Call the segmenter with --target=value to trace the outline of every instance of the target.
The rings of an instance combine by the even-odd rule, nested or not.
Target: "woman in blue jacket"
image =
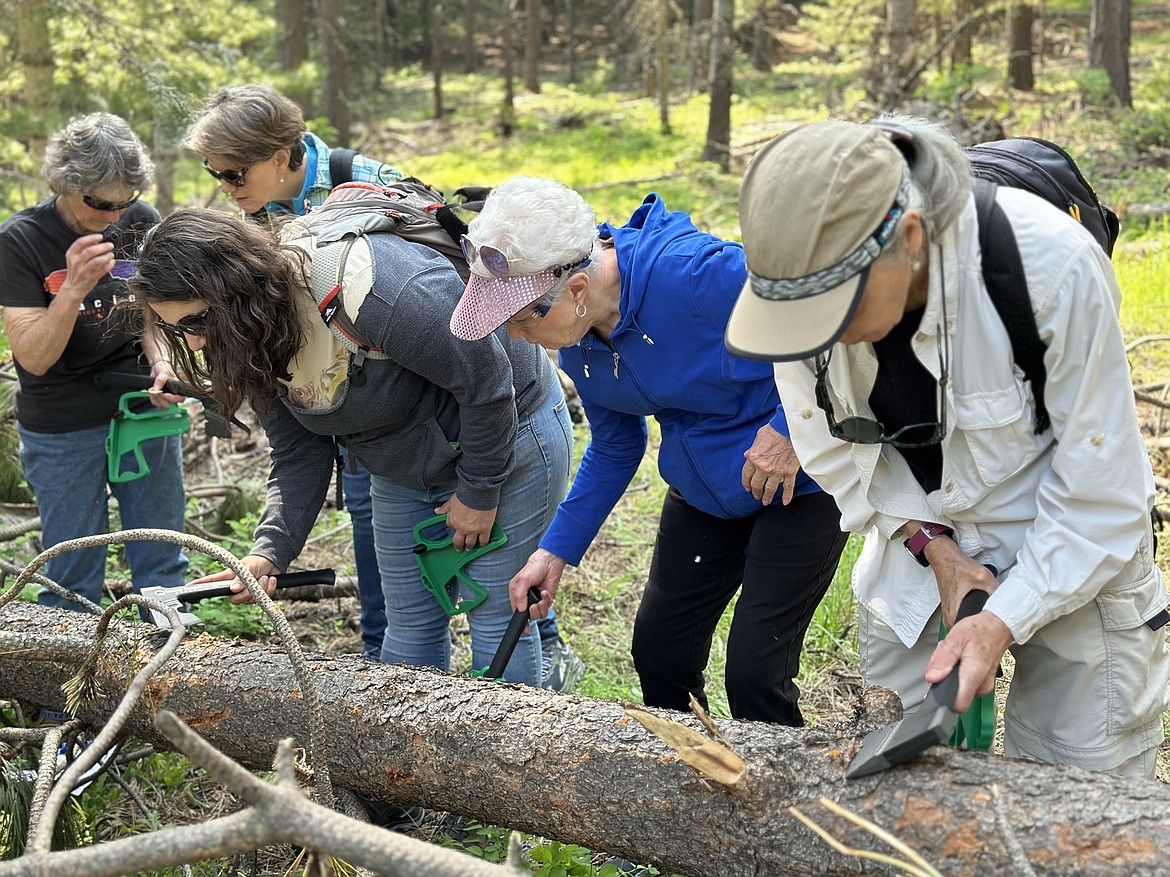
[[[703,675],[717,621],[741,586],[727,648],[726,689],[734,718],[803,725],[795,681],[805,631],[833,576],[846,539],[835,502],[798,468],[770,366],[729,355],[722,342],[727,320],[747,277],[742,247],[698,231],[686,214],[667,211],[658,195],[650,194],[624,227],[596,223],[594,213],[579,194],[551,180],[518,177],[494,189],[463,242],[473,273],[450,324],[455,335],[468,341],[482,338],[506,322],[509,335],[560,350],[560,365],[575,382],[591,428],[591,439],[571,490],[537,549],[510,584],[514,607],[523,607],[529,585],[539,587],[544,598],[532,611],[535,618],[548,611],[566,564],[577,565],[636,471],[647,447],[647,414],[660,423],[659,469],[667,485],[649,577],[634,626],[632,652],[646,704],[686,711],[691,693],[706,707]]]

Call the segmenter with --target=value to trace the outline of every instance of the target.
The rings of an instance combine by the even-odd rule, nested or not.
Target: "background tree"
[[[333,145],[349,147],[351,121],[348,97],[348,72],[345,34],[347,30],[343,0],[320,0],[321,28],[321,49],[326,73],[322,94],[322,107],[325,117],[336,131]]]
[[[658,80],[658,96],[660,131],[664,136],[669,136],[671,132],[669,113],[670,48],[668,39],[669,17],[669,6],[670,0],[658,0],[657,7],[657,36]]]
[[[302,67],[309,61],[310,40],[309,35],[310,16],[307,0],[276,0],[274,11],[277,25],[276,38],[276,53],[279,69],[290,77],[290,83],[284,90],[288,97],[296,102],[310,118],[313,114],[312,92],[301,80]]]
[[[1130,85],[1129,57],[1131,29],[1131,0],[1092,0],[1090,18],[1089,67],[1104,69],[1108,74],[1112,90],[1121,105],[1128,108],[1133,106]]]
[[[525,86],[531,93],[538,93],[540,89],[541,14],[541,5],[540,0],[525,0],[525,39],[524,48]]]
[[[1023,91],[1031,91],[1034,87],[1034,78],[1032,44],[1033,12],[1031,5],[1024,3],[1014,7],[1011,14],[1010,45],[1007,74],[1009,82],[1013,88]]]
[[[717,162],[720,168],[726,172],[730,163],[730,112],[734,78],[732,33],[734,22],[734,0],[714,0],[711,23],[709,90],[710,103],[705,144],[701,156],[702,160]]]
[[[49,0],[18,0],[16,13],[19,65],[24,77],[23,92],[30,158],[38,165],[44,152],[48,134],[57,127],[58,117],[56,94],[54,88],[54,65],[50,37]]]
[[[443,3],[432,3],[430,15],[431,56],[433,88],[432,117],[437,120],[444,116],[442,86],[443,56],[444,43],[443,36]]]

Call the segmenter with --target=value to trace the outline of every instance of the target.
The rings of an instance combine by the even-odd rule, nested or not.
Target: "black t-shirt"
[[[888,436],[908,425],[938,422],[940,400],[937,380],[912,352],[911,340],[921,324],[924,308],[906,313],[901,321],[882,339],[872,344],[878,363],[878,371],[869,400],[870,406]],[[921,448],[895,448],[906,460],[920,486],[929,493],[941,485],[942,459],[941,444]]]
[[[134,260],[145,232],[159,221],[159,213],[150,205],[139,201],[123,212],[119,222],[106,229],[105,238],[115,243],[116,270],[97,283],[82,304],[73,332],[60,359],[42,376],[30,374],[17,363],[19,386],[16,398],[16,416],[21,425],[34,432],[64,433],[100,425],[115,415],[123,389],[98,389],[91,378],[99,371],[149,374],[149,368],[140,359],[141,348],[134,327],[137,323],[123,277],[132,273]],[[13,308],[30,307],[47,308],[66,275],[66,250],[80,236],[68,226],[56,210],[54,197],[17,213],[0,226],[0,305]],[[124,305],[111,317],[114,305]]]

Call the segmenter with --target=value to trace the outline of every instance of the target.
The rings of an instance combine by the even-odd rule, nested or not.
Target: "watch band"
[[[904,543],[905,547],[918,564],[924,567],[928,567],[929,563],[924,553],[928,543],[941,536],[953,536],[953,529],[942,524],[936,523],[925,523],[908,539]]]

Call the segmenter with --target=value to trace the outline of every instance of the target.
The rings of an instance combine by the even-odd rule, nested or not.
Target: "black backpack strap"
[[[1038,331],[1022,263],[1010,222],[995,200],[997,184],[975,178],[974,185],[982,260],[982,273],[989,296],[1008,333],[1015,363],[1020,367],[1031,386],[1035,405],[1035,434],[1041,434],[1052,425],[1045,403],[1046,368],[1044,364],[1045,346]]]
[[[451,205],[445,204],[434,211],[433,215],[441,227],[456,244],[460,244],[461,238],[468,232],[468,226],[452,209]],[[463,209],[468,205],[458,205]]]
[[[353,160],[359,154],[355,150],[342,147],[330,148],[329,167],[331,186],[335,186],[352,181],[352,170]]]

